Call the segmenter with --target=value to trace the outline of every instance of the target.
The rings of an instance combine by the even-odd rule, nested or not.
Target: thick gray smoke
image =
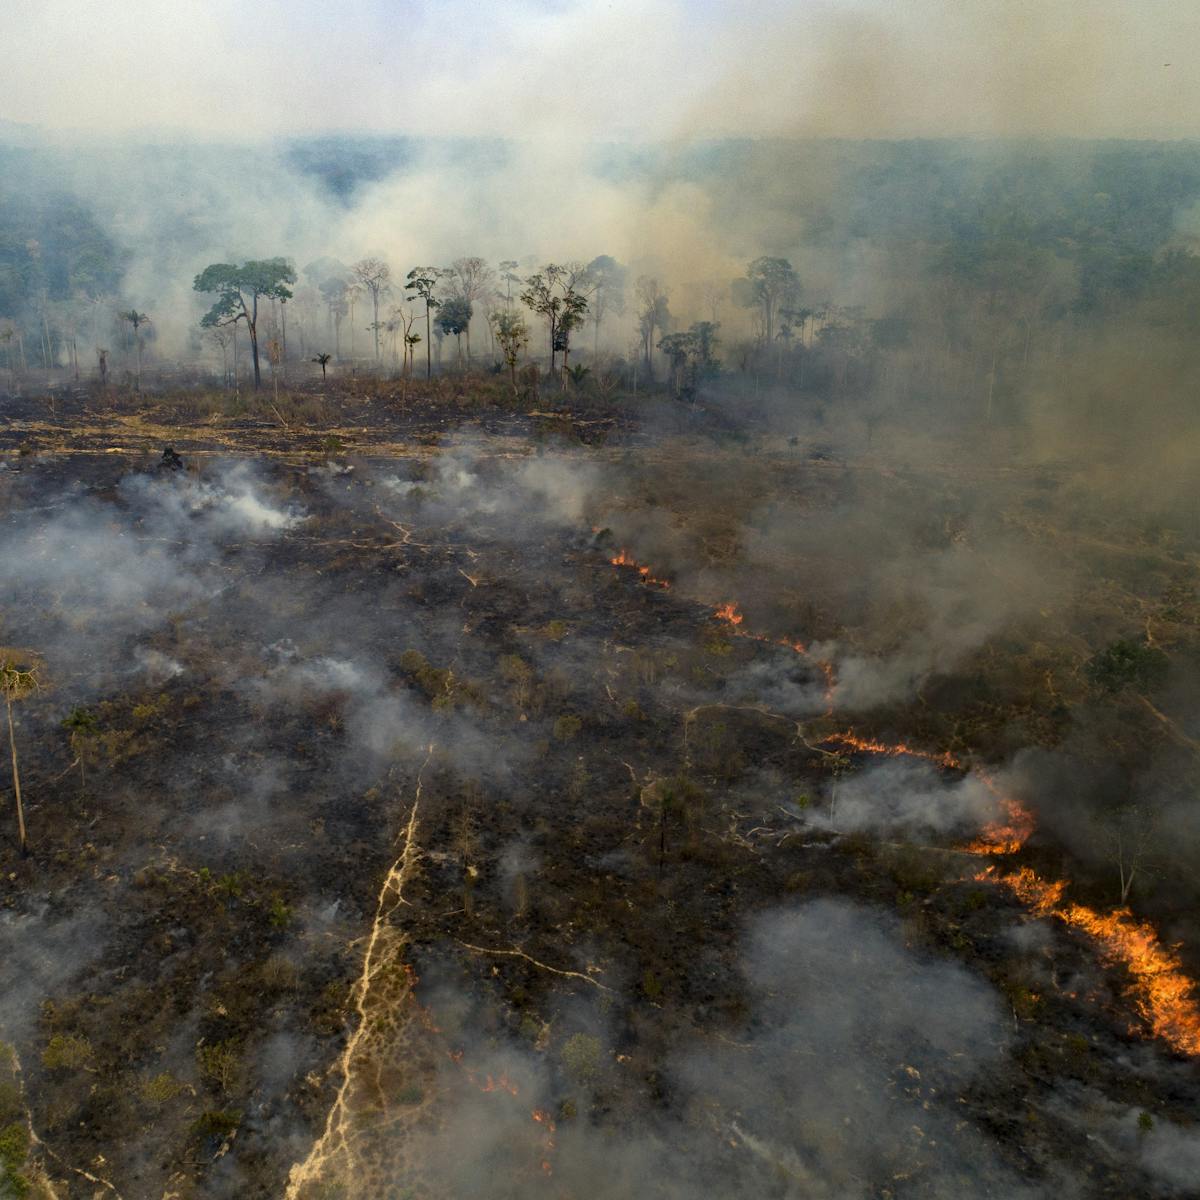
[[[117,488],[117,504],[75,491],[50,497],[44,506],[11,508],[0,532],[0,568],[14,584],[4,611],[7,640],[21,642],[46,657],[53,677],[76,674],[84,663],[88,669],[81,678],[101,679],[114,670],[142,669],[151,680],[178,675],[181,665],[159,650],[137,642],[163,626],[171,616],[216,600],[228,585],[217,560],[244,540],[253,546],[274,540],[303,520],[303,514],[290,503],[273,500],[270,486],[246,463],[219,465],[199,478],[188,473],[128,474]],[[12,484],[16,495],[32,495],[43,472],[35,465]]]
[[[923,960],[905,948],[895,918],[845,901],[819,900],[762,917],[749,930],[745,973],[756,996],[755,1021],[742,1047],[718,1045],[684,1060],[682,1075],[697,1092],[715,1094],[728,1116],[726,1128],[766,1170],[787,1181],[785,1195],[843,1198],[875,1195],[894,1178],[920,1177],[922,1196],[1018,1196],[1035,1194],[1020,1185],[981,1135],[961,1120],[961,1099],[973,1080],[1001,1057],[1008,1040],[998,999],[990,988],[955,964]]]

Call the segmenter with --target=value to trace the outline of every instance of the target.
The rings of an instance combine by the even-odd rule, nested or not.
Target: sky
[[[95,134],[165,131],[221,140],[334,131],[635,140],[724,135],[864,136],[1027,135],[1191,137],[1200,133],[1200,4],[1192,0],[438,0],[362,0],[334,6],[326,0],[3,0],[0,17],[5,70],[0,75],[0,120]]]

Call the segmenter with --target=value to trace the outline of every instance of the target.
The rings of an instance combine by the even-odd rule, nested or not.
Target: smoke
[[[8,910],[0,915],[0,957],[5,967],[5,1003],[0,1008],[0,1037],[15,1044],[23,1044],[29,1036],[41,1006],[47,997],[57,994],[91,966],[105,951],[105,923],[84,904],[78,912],[69,915],[58,910],[47,897],[30,898],[23,911]]]
[[[1099,0],[1083,26],[1067,11],[1032,3],[957,5],[944,0],[920,0],[896,10],[863,0],[798,8],[779,0],[736,14],[720,6],[659,0],[637,5],[583,0],[551,5],[525,0],[491,11],[464,2],[412,8],[401,17],[386,5],[368,2],[337,23],[273,0],[252,17],[230,1],[183,4],[169,16],[142,0],[105,19],[73,0],[9,5],[1,30],[13,62],[1,98],[11,120],[92,132],[169,129],[205,136],[252,136],[303,129],[425,130],[442,134],[495,136],[527,131],[565,145],[583,138],[662,136],[671,133],[907,137],[937,134],[1156,136],[1184,131],[1200,100],[1194,79],[1172,62],[1172,50],[1196,36],[1195,15],[1160,0],[1132,6],[1122,0]],[[56,61],[63,85],[51,93],[39,87],[38,63]],[[347,87],[340,64],[352,64],[354,81]],[[271,29],[266,53],[255,37]]]
[[[821,899],[759,917],[748,931],[744,971],[755,998],[753,1021],[741,1047],[720,1046],[684,1057],[681,1076],[698,1092],[715,1095],[729,1117],[727,1127],[761,1171],[786,1180],[787,1194],[838,1197],[870,1196],[888,1180],[907,1174],[921,1180],[921,1195],[1030,1195],[977,1131],[961,1120],[963,1098],[975,1078],[1001,1057],[1008,1040],[995,994],[956,964],[925,960],[906,949],[893,917],[843,900]]]
[[[603,468],[582,458],[551,454],[512,461],[495,455],[481,439],[466,432],[449,439],[436,456],[420,466],[421,479],[382,476],[381,485],[405,507],[393,510],[422,513],[423,519],[472,520],[486,536],[513,541],[533,541],[540,527],[580,527],[604,485]]]
[[[182,473],[157,475],[135,472],[123,477],[113,499],[102,500],[72,489],[51,498],[48,518],[36,509],[11,509],[0,537],[0,568],[12,582],[6,638],[38,648],[48,661],[52,677],[74,677],[85,661],[93,678],[128,665],[128,658],[158,681],[179,674],[180,664],[157,648],[131,643],[161,628],[169,617],[215,600],[229,584],[220,575],[217,559],[234,547],[234,539],[269,540],[296,526],[304,517],[297,507],[272,503],[269,487],[248,463],[220,464],[205,478]],[[34,468],[19,479],[19,491],[35,494],[47,468]]]
[[[902,761],[886,761],[827,787],[826,804],[812,813],[811,822],[844,832],[869,832],[886,837],[900,836],[917,840],[932,836],[973,834],[999,815],[995,793],[972,773],[950,783],[926,763]]]
[[[874,1195],[896,1177],[919,1181],[920,1195],[1033,1196],[1043,1192],[1022,1183],[972,1123],[980,1108],[972,1091],[1002,1060],[1010,1040],[996,994],[958,965],[922,957],[905,946],[899,925],[890,915],[843,900],[821,899],[763,914],[751,921],[737,949],[749,996],[744,1028],[681,1031],[666,1070],[670,1100],[626,1099],[630,1112],[609,1111],[611,1087],[632,1069],[614,1045],[611,1022],[583,1000],[561,1002],[547,1016],[548,1049],[540,1054],[495,1031],[503,1015],[447,967],[430,966],[420,992],[452,1054],[437,1069],[436,1092],[451,1100],[437,1132],[417,1132],[409,1152],[451,1192],[518,1195],[544,1159],[558,1190],[601,1197],[627,1196],[631,1189],[662,1198],[703,1194],[730,1198],[772,1189],[781,1195],[848,1198]],[[530,1120],[531,1109],[558,1118],[551,1141]]]

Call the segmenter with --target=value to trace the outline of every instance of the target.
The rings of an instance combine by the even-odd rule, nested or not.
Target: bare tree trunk
[[[254,299],[253,314],[248,320],[248,330],[251,342],[254,376],[254,386],[257,391],[261,386],[261,377],[259,353],[257,338],[256,322],[257,318],[258,298],[256,293]]]
[[[1119,866],[1121,884],[1120,901],[1122,905],[1126,905],[1136,873],[1136,867],[1132,867],[1126,872],[1125,866],[1122,861]]]
[[[20,851],[23,856],[28,853],[27,838],[19,773],[18,758],[15,740],[15,735],[11,700],[7,700],[6,705],[12,767],[13,781],[17,813]]]

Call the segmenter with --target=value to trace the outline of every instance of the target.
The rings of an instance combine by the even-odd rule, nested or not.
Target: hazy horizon
[[[870,0],[801,3],[770,0],[750,10],[698,0],[520,2],[503,6],[364,3],[330,18],[324,6],[271,0],[251,10],[224,0],[157,5],[141,0],[106,10],[72,0],[14,0],[0,16],[0,35],[9,51],[0,91],[0,118],[49,130],[245,138],[351,132],[645,141],[734,136],[821,136],[903,138],[927,136],[1051,136],[1180,138],[1194,132],[1200,119],[1200,76],[1181,51],[1200,37],[1200,11],[1156,0],[1095,0],[1083,15],[1078,5],[917,0],[899,7]]]

